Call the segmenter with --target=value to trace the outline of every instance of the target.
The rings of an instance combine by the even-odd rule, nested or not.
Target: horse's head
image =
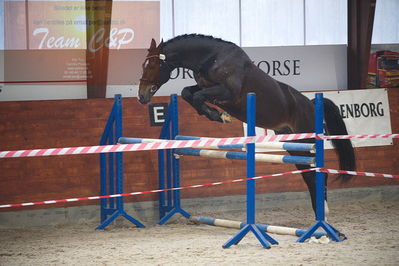
[[[152,39],[150,48],[148,49],[148,53],[142,65],[143,71],[142,76],[140,80],[138,96],[139,102],[143,104],[150,102],[151,98],[157,91],[161,86],[169,80],[170,76],[170,70],[168,71],[164,68],[167,68],[165,60],[166,60],[165,55],[160,54],[160,48],[162,43],[157,47],[154,39]]]

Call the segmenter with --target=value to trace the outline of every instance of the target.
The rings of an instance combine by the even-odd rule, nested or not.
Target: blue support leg
[[[250,225],[247,224],[236,234],[225,243],[222,247],[224,248],[228,248],[232,246],[233,244],[236,245],[239,243],[250,230]]]
[[[145,227],[144,224],[143,224],[139,221],[128,214],[124,211],[123,211],[119,214],[128,220],[132,223],[136,225],[136,226],[140,228],[144,228]]]

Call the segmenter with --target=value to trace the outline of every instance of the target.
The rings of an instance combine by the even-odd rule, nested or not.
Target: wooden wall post
[[[348,0],[348,49],[347,53],[348,75],[348,89],[352,89],[367,88],[368,62],[369,58],[373,25],[376,0]]]
[[[86,1],[86,18],[87,22],[86,29],[86,42],[87,46],[86,51],[87,75],[87,98],[105,98],[106,94],[106,90],[108,69],[108,63],[110,35],[112,8],[112,0],[104,0],[102,1]]]

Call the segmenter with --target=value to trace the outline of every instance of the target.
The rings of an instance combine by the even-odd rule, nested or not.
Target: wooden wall
[[[0,150],[10,150],[63,147],[97,145],[113,102],[111,98],[110,99],[0,102]],[[78,155],[76,156],[60,156],[29,158],[0,159],[0,204],[47,200],[99,195],[99,155]],[[196,157],[185,157],[182,161],[182,185],[191,185],[245,177],[245,162],[216,159],[212,160]],[[141,191],[157,188],[157,153],[153,151],[125,153],[125,192]],[[242,136],[242,124],[237,120],[227,125],[209,121],[203,117],[198,116],[194,110],[183,101],[179,101],[180,115],[180,134],[216,137],[225,137]],[[399,174],[399,140],[395,138],[393,146],[356,148],[358,171],[364,171]],[[160,127],[150,127],[148,107],[138,104],[135,98],[124,98],[123,102],[124,136],[154,138],[158,137]],[[262,193],[307,190],[300,174],[281,177],[269,178],[257,182],[257,192]],[[188,198],[245,194],[244,182],[212,187],[183,190],[182,196]],[[353,178],[350,182],[344,185],[329,177],[329,188],[381,186],[385,185],[399,185],[399,180],[394,180],[359,176]],[[392,129],[395,133],[399,132],[399,104],[399,89],[390,89],[389,94]],[[262,163],[257,165],[257,175],[295,170],[293,165]],[[81,205],[98,204],[97,200],[64,204],[4,209],[0,211],[9,211]],[[338,169],[335,154],[331,151],[326,152],[326,167]],[[158,199],[156,194],[127,197],[126,201],[145,201]],[[157,97],[154,102],[169,102],[169,97]]]

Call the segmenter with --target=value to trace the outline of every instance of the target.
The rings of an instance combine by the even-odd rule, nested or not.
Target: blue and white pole
[[[216,158],[228,159],[239,160],[247,160],[247,154],[244,152],[218,151],[220,150],[193,149],[189,148],[184,148],[180,149],[176,149],[174,154],[181,155],[185,155],[205,157]],[[310,165],[314,165],[315,161],[315,157],[294,156],[286,155],[262,154],[257,153],[255,156],[255,161],[258,162],[283,163],[295,164]]]
[[[190,216],[189,220],[196,223],[204,224],[228,228],[233,228],[240,229],[242,228],[247,224],[242,222],[222,219],[218,219],[209,217],[197,216]],[[281,226],[277,226],[264,224],[257,224],[261,229],[269,233],[276,234],[284,235],[301,236],[308,231],[296,228],[294,228]],[[321,232],[315,232],[312,236],[319,238],[326,235],[325,233]]]

